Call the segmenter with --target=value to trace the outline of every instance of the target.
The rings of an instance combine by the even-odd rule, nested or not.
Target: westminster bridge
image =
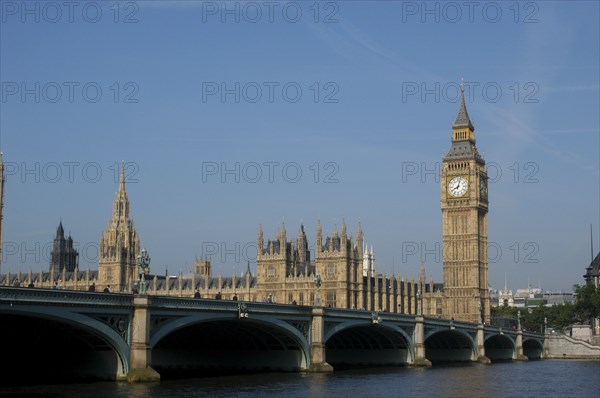
[[[539,359],[543,357],[544,339],[543,335],[517,330],[504,330],[498,327],[426,317],[382,312],[249,302],[119,294],[31,288],[0,287],[0,332],[3,356],[2,367],[4,380],[23,381],[41,378],[45,381],[96,379],[140,381],[158,380],[161,376],[181,376],[224,371],[303,371],[326,372],[338,368],[370,366],[429,366],[438,362],[454,362]]]

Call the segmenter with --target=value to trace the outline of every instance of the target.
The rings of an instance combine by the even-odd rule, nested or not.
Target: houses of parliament
[[[484,160],[477,150],[473,125],[467,112],[463,90],[457,116],[453,124],[450,149],[444,159],[440,178],[443,246],[443,282],[434,283],[432,276],[428,280],[423,264],[416,279],[376,272],[374,250],[368,250],[362,226],[358,225],[355,237],[349,234],[345,221],[326,234],[317,222],[314,254],[309,249],[309,242],[303,225],[298,226],[297,233],[289,233],[283,223],[274,237],[265,239],[261,225],[257,234],[256,273],[252,273],[249,266],[243,275],[213,276],[210,258],[195,259],[194,273],[172,277],[148,273],[145,278],[148,282],[148,294],[186,297],[219,298],[227,300],[259,301],[314,306],[319,295],[321,306],[431,316],[473,322],[490,322],[490,300],[488,286],[488,227],[487,223],[488,201],[488,183]],[[110,219],[100,238],[98,270],[79,270],[78,256],[70,236],[65,239],[62,221],[58,227],[51,255],[51,262],[48,272],[0,274],[0,285],[11,285],[86,290],[92,286],[98,293],[109,287],[112,292],[133,293],[141,276],[137,261],[140,250],[140,241],[132,216],[122,168]],[[2,162],[0,217],[0,241],[2,236],[1,221],[4,196],[4,167]],[[317,275],[322,282],[318,290],[316,286]]]

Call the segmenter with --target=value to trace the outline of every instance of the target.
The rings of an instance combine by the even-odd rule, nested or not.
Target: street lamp
[[[520,319],[521,317],[521,313],[519,309],[517,313],[517,318],[518,322],[517,329],[519,332],[521,329],[521,323]]]
[[[419,289],[416,294],[417,302],[417,316],[421,316],[422,308],[422,294],[420,290],[421,289]]]
[[[482,311],[483,307],[481,302],[478,302],[479,321],[480,324],[483,324],[483,316]]]
[[[322,284],[322,280],[320,274],[317,273],[315,279],[316,290],[315,305],[316,307],[320,307],[321,305],[320,292],[320,288]]]
[[[143,248],[140,255],[137,256],[137,261],[138,265],[141,269],[141,273],[139,285],[139,294],[145,295],[147,290],[146,284],[145,274],[149,268],[150,262],[150,257],[147,252],[146,248]]]

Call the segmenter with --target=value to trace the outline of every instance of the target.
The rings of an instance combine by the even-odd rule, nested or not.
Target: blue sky
[[[451,127],[458,108],[457,86],[465,78],[469,112],[476,129],[477,145],[488,163],[491,180],[489,226],[490,284],[501,288],[506,273],[511,288],[542,284],[543,288],[569,290],[581,277],[590,260],[589,224],[593,224],[596,253],[600,247],[599,3],[595,2],[476,2],[470,10],[464,3],[383,1],[291,2],[199,2],[195,1],[77,2],[70,9],[62,3],[1,1],[0,16],[0,132],[7,172],[3,234],[2,272],[48,269],[48,249],[60,218],[79,246],[81,268],[97,268],[96,247],[111,214],[117,164],[127,162],[127,188],[141,244],[150,251],[152,271],[176,273],[191,269],[196,255],[212,254],[215,273],[239,272],[254,261],[257,226],[262,223],[266,238],[272,238],[284,220],[289,236],[295,237],[302,221],[313,248],[317,218],[327,234],[344,219],[353,235],[360,221],[380,272],[417,275],[421,261],[437,282],[442,279],[440,186],[436,170],[450,145]]]

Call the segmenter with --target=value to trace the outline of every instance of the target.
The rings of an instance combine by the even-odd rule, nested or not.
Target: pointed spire
[[[124,191],[125,189],[125,184],[124,165],[124,160],[122,160],[119,183],[119,191]]]
[[[64,229],[62,223],[62,218],[61,216],[59,223],[59,225],[57,229],[57,237],[61,238],[64,237]]]
[[[259,224],[258,237],[258,242],[260,246],[261,250],[264,242],[264,237],[263,233],[262,224]]]
[[[590,245],[591,251],[591,263],[593,263],[594,259],[593,239],[593,233],[592,224],[590,224],[590,241],[591,247]]]
[[[285,253],[287,249],[287,233],[285,225],[285,222],[282,222],[282,227],[281,234],[279,239],[280,249],[280,253]]]
[[[362,253],[364,256],[363,246],[363,242],[364,238],[363,235],[363,231],[360,222],[359,223],[357,233],[357,242],[356,244],[360,251],[359,252],[359,257]]]
[[[456,118],[453,124],[453,128],[462,128],[467,127],[474,131],[474,127],[469,117],[466,107],[464,95],[464,80],[461,79],[461,94],[459,110]]]
[[[298,232],[298,242],[303,242],[305,239],[305,234],[303,225],[301,223],[301,225]]]
[[[317,224],[316,239],[315,252],[318,253],[322,251],[322,228],[320,223],[320,219],[317,220]]]

